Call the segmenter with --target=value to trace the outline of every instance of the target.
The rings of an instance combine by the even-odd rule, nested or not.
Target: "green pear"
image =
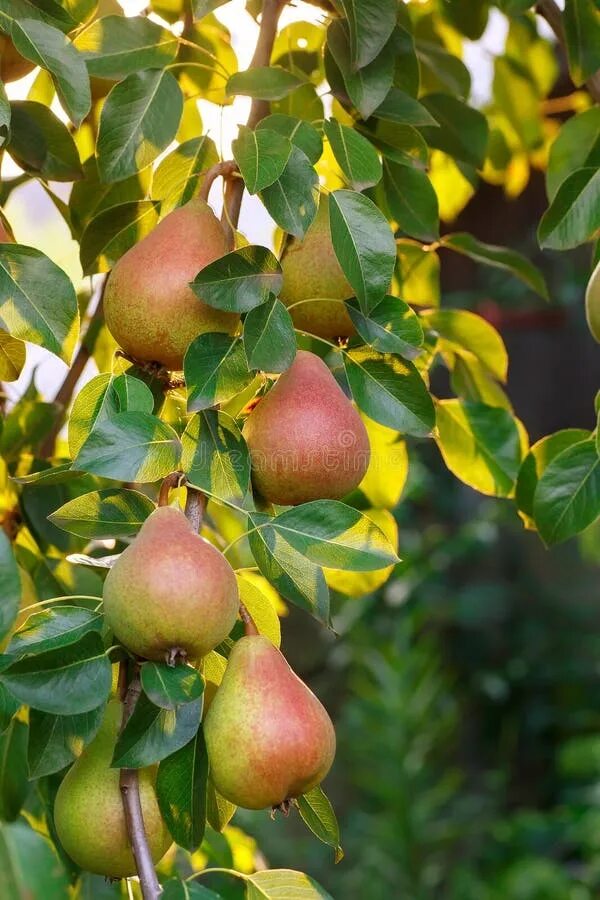
[[[136,359],[159,362],[170,369],[181,369],[186,349],[194,338],[205,332],[234,332],[240,316],[210,307],[197,297],[189,285],[202,268],[228,252],[227,238],[221,224],[205,200],[196,198],[167,215],[152,231],[118,260],[108,279],[104,295],[104,310],[107,327],[121,348]]]
[[[212,780],[218,792],[230,802],[248,809],[260,809],[279,806],[318,785],[328,773],[335,755],[335,732],[328,714],[318,699],[293,671],[279,650],[264,636],[250,634],[238,640],[230,654],[226,671],[205,718],[204,731]]]
[[[157,660],[181,658],[196,659],[205,655],[227,637],[236,620],[239,607],[239,598],[235,573],[225,558],[216,548],[194,531],[181,509],[165,506],[155,509],[146,520],[134,542],[123,552],[106,577],[103,593],[105,620],[116,636],[129,650],[143,658]]]
[[[122,716],[122,704],[114,700],[109,702],[99,732],[66,774],[57,792],[54,810],[54,821],[59,840],[67,853],[83,870],[113,878],[125,878],[136,874],[136,866],[129,842],[119,783],[120,771],[110,766]],[[160,813],[155,792],[156,766],[138,770],[139,788],[144,824],[153,861],[158,862],[170,847],[172,840]]]
[[[598,262],[590,278],[586,292],[586,316],[590,332],[596,341],[600,344],[600,262]]]
[[[334,499],[342,497],[357,486],[367,470],[370,453],[369,440],[363,422],[323,361],[308,351],[298,351],[292,366],[281,376],[276,384],[251,412],[243,425],[243,433],[250,451],[254,484],[264,498],[276,504],[292,505],[319,499]]]
[[[283,280],[280,298],[287,307],[294,306],[290,311],[295,326],[299,329],[327,339],[350,336],[356,332],[343,301],[353,296],[354,292],[347,280],[338,261],[332,243],[329,222],[328,199],[324,195],[321,199],[316,217],[302,240],[292,239],[287,242],[281,261]]]
[[[3,83],[11,82],[22,78],[35,68],[35,64],[21,56],[16,49],[12,40],[8,35],[0,34],[0,78]]]

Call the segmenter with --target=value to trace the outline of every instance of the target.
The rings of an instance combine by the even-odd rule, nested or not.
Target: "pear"
[[[234,332],[240,316],[210,307],[199,299],[188,285],[202,268],[228,252],[227,238],[220,223],[207,203],[198,197],[167,215],[152,231],[118,260],[108,279],[104,295],[104,310],[107,327],[124,352],[140,360],[159,362],[169,369],[181,370],[186,349],[194,338],[205,332]]]
[[[111,878],[125,878],[136,874],[136,866],[129,843],[119,783],[120,771],[110,765],[122,718],[122,704],[113,699],[108,704],[104,718],[97,735],[66,774],[57,792],[54,810],[54,822],[61,844],[72,860],[84,870]],[[170,847],[172,840],[160,813],[155,792],[156,766],[138,770],[139,788],[144,824],[153,861],[158,862]]]
[[[600,262],[598,262],[591,276],[587,287],[585,300],[586,306],[586,316],[590,332],[596,341],[600,344]]]
[[[292,505],[319,499],[335,499],[343,496],[359,484],[368,467],[370,451],[366,429],[357,412],[335,380],[325,363],[318,357],[308,351],[298,351],[292,366],[280,377],[277,383],[252,411],[244,424],[243,431],[251,456],[254,485],[263,497],[273,503]]]
[[[328,199],[322,196],[316,217],[302,240],[292,239],[287,243],[281,261],[283,280],[280,298],[287,307],[297,304],[290,311],[295,326],[299,329],[327,339],[350,336],[356,332],[343,301],[353,296],[354,292],[347,280],[337,259],[332,243],[329,222]]]
[[[117,638],[131,651],[141,657],[154,660],[198,659],[208,653],[227,637],[236,620],[239,607],[239,597],[235,574],[224,556],[206,540],[196,533],[182,511],[173,507],[163,506],[153,511],[144,523],[136,539],[122,554],[107,575],[103,591],[105,620]]]
[[[21,56],[16,49],[12,40],[8,35],[0,34],[0,78],[3,83],[11,82],[22,78],[35,68],[35,64]]]
[[[204,731],[212,780],[218,792],[232,803],[250,810],[283,805],[319,784],[328,773],[335,755],[335,732],[328,714],[318,699],[293,671],[279,650],[265,636],[250,634],[239,639],[231,651],[226,671],[205,718]]]

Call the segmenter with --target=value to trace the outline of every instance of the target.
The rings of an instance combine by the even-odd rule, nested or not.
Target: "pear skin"
[[[104,308],[107,327],[121,348],[136,359],[158,362],[172,370],[181,370],[186,350],[193,339],[203,332],[234,332],[239,321],[238,314],[217,310],[202,302],[188,285],[202,268],[228,252],[226,235],[219,221],[208,204],[200,198],[196,198],[167,215],[150,233],[118,260],[109,277],[104,296]]]
[[[66,774],[57,792],[54,810],[55,827],[62,846],[75,863],[86,871],[112,878],[125,878],[136,874],[136,866],[129,843],[119,783],[120,771],[110,765],[121,722],[122,705],[114,699],[109,703],[99,732]],[[145,829],[153,861],[157,863],[171,846],[172,839],[160,813],[155,793],[156,767],[139,769],[139,790]]]
[[[600,262],[598,262],[591,276],[587,287],[585,300],[587,321],[590,332],[595,340],[600,344]]]
[[[165,506],[155,509],[144,523],[136,539],[122,554],[106,577],[103,593],[105,621],[120,641],[132,652],[146,659],[157,660],[173,659],[175,655],[196,660],[205,655],[227,637],[236,620],[239,606],[237,582],[232,568],[223,555],[207,541],[196,533],[180,509]]]
[[[318,499],[339,499],[356,487],[367,470],[370,454],[369,440],[363,422],[323,361],[309,351],[298,351],[292,366],[281,376],[276,384],[251,412],[242,429],[250,451],[254,485],[263,497],[275,504],[293,505]]]
[[[212,780],[220,794],[234,804],[249,809],[276,807],[304,793],[319,784],[328,773],[335,755],[335,732],[328,714],[318,699],[293,671],[279,650],[263,635],[248,635],[237,641],[230,654],[227,669],[206,716],[204,730]]]
[[[35,68],[35,64],[21,56],[16,49],[13,42],[9,36],[4,34],[0,34],[0,78],[3,83],[8,83],[22,78]]]
[[[292,239],[287,243],[281,261],[283,280],[280,298],[287,307],[294,306],[289,310],[296,328],[327,339],[354,335],[355,329],[343,301],[352,297],[355,293],[346,278],[336,257],[331,238],[327,197],[323,196],[315,219],[302,240]]]

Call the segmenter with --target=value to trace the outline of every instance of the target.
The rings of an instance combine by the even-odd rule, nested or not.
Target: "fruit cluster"
[[[231,648],[225,673],[208,706],[203,725],[212,783],[219,794],[235,805],[250,809],[281,808],[320,783],[334,762],[335,734],[330,718],[319,700],[294,673],[281,653],[257,628],[242,605],[245,633]],[[241,610],[236,576],[225,556],[199,534],[181,509],[163,503],[147,518],[134,542],[121,554],[105,579],[103,595],[105,621],[118,640],[138,660],[201,665],[201,659],[228,639]],[[250,452],[254,489],[263,502],[286,505],[340,498],[360,484],[369,462],[369,442],[363,422],[321,358],[299,350],[293,363],[248,415],[242,430]],[[188,284],[201,268],[228,251],[223,228],[205,201],[197,198],[166,216],[153,231],[119,260],[108,279],[104,297],[106,323],[124,351],[136,360],[180,370],[187,347],[198,334],[210,331],[235,332],[240,316],[221,312],[200,301]],[[119,791],[119,771],[110,765],[124,715],[120,700],[110,701],[101,729],[64,778],[56,798],[55,825],[63,847],[83,869],[113,877],[126,877],[136,872]],[[292,311],[295,323],[327,336],[348,336],[353,329],[342,300],[352,294],[333,253],[324,203],[304,242],[288,244],[283,256],[284,296],[288,306],[315,298],[315,302]],[[172,843],[155,798],[155,766],[139,771],[140,800],[150,853],[156,863]],[[96,799],[93,820],[85,813],[90,790]]]

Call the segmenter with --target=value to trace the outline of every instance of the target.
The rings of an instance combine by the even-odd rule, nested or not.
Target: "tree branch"
[[[264,0],[257,44],[251,61],[248,68],[253,69],[269,65],[280,16],[286,4],[286,0]],[[245,184],[242,179],[237,178],[229,181],[226,186],[222,222],[231,243],[233,239],[233,233],[238,223]],[[255,128],[259,121],[269,113],[269,101],[253,99],[247,123],[248,128]]]
[[[538,0],[535,9],[538,14],[548,23],[561,47],[567,52],[567,46],[563,20],[563,15],[555,0]],[[586,80],[586,86],[591,96],[595,102],[600,102],[600,71],[596,73]]]
[[[120,770],[120,788],[128,835],[136,865],[144,900],[158,900],[162,892],[155,870],[145,830],[139,790],[138,769],[124,769]],[[135,664],[133,676],[128,685],[126,673],[127,661],[121,663],[119,682],[123,704],[123,714],[121,730],[125,727],[135,708],[141,689],[138,664]]]
[[[239,172],[237,164],[234,160],[227,160],[218,162],[207,170],[204,175],[199,195],[201,199],[207,201],[213,183],[218,177],[222,177],[226,182],[233,177],[235,172]]]
[[[206,503],[206,499],[203,493],[188,484],[187,486],[187,496],[185,510],[185,514],[196,533],[199,532],[203,520]]]

